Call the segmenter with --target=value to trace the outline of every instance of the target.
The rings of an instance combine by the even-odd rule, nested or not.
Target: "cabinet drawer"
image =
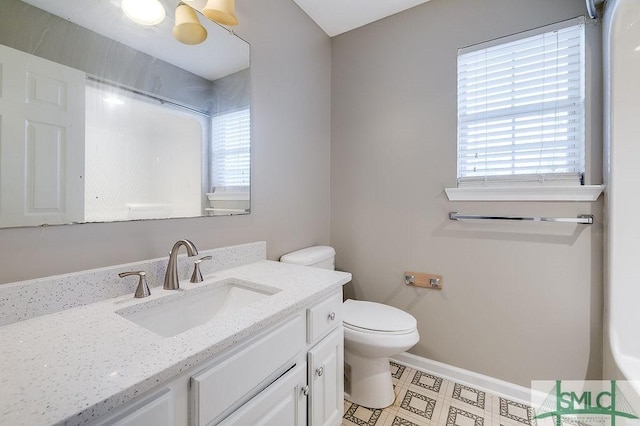
[[[298,315],[285,324],[280,326],[275,330],[251,343],[235,354],[215,365],[191,377],[193,413],[192,420],[194,424],[202,426],[215,422],[228,412],[237,402],[253,395],[269,384],[268,379],[274,379],[283,372],[282,368],[291,360],[304,348],[305,320],[304,315]]]
[[[169,389],[165,389],[147,398],[141,400],[129,407],[100,420],[95,425],[100,426],[170,426],[175,424],[175,419],[173,394]]]
[[[312,343],[317,341],[336,327],[342,323],[342,293],[341,291],[313,306],[307,310],[308,325],[307,330],[307,342]]]

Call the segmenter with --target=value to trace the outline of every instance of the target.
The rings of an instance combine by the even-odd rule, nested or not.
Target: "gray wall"
[[[338,251],[338,267],[354,273],[354,283],[346,290],[360,298],[385,302],[406,309],[418,318],[422,341],[412,350],[416,354],[525,385],[532,379],[560,379],[599,378],[601,365],[602,209],[601,203],[450,203],[442,190],[455,185],[455,64],[456,48],[585,13],[583,0],[433,0],[422,6],[335,38],[332,43],[290,0],[243,0],[237,4],[240,23],[237,33],[251,43],[252,112],[253,116],[252,214],[243,216],[12,229],[0,229],[0,284],[8,282],[163,256],[177,238],[190,238],[202,249],[266,239],[269,259],[303,246],[332,243]],[[445,218],[452,209],[464,212],[557,215],[595,214],[597,224],[591,227],[551,224],[494,224],[451,223]],[[589,107],[590,160],[589,183],[600,182],[600,111]],[[405,288],[402,277],[406,269],[444,274],[445,289],[440,292]],[[596,82],[600,71],[590,66],[589,75]],[[590,103],[600,104],[598,84]]]
[[[4,283],[91,268],[164,256],[178,238],[190,238],[201,249],[212,248],[260,240],[268,241],[268,258],[276,259],[285,252],[309,245],[329,243],[330,101],[330,39],[290,0],[243,0],[236,5],[240,24],[235,32],[251,44],[252,152],[252,213],[246,216],[202,218],[105,224],[92,224],[35,228],[0,229],[0,283]]]
[[[388,303],[406,310],[417,318],[421,339],[411,353],[527,386],[534,379],[577,379],[601,377],[602,209],[601,203],[449,202],[442,189],[456,185],[456,56],[458,48],[585,14],[584,0],[432,0],[426,4],[332,39],[331,244],[337,249],[337,268],[353,272],[354,280],[347,293],[358,298]],[[601,94],[599,26],[589,23],[588,71],[590,98],[587,112],[588,132],[588,183],[601,183]],[[450,222],[447,212],[574,216],[580,213],[594,213],[596,224],[592,226],[540,223]],[[406,288],[403,271],[422,271],[444,275],[443,291]]]
[[[251,88],[250,67],[243,70],[221,78],[212,82],[212,95],[210,101],[214,101],[210,112],[218,113],[237,109],[243,107],[250,106],[251,94]]]

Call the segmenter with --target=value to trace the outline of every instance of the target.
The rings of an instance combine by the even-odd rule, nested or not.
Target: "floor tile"
[[[428,420],[432,419],[436,405],[436,400],[425,395],[415,392],[411,390],[407,390],[404,394],[402,400],[399,405],[400,409],[421,417],[422,418]]]
[[[460,383],[449,381],[430,373],[413,369],[392,361],[390,366],[396,399],[390,407],[380,410],[365,408],[345,400],[345,411],[342,426],[512,426],[554,426],[548,422],[535,420],[533,409],[526,405],[500,397]]]
[[[482,391],[466,386],[461,384],[455,383],[453,391],[452,398],[459,401],[473,406],[484,410],[485,408],[486,393]]]
[[[384,423],[384,419],[387,417],[388,413],[383,413],[383,410],[379,409],[371,409],[357,405],[358,404],[351,403],[349,407],[345,412],[343,419],[343,425],[374,426],[380,426]]]
[[[443,379],[434,375],[420,371],[415,371],[414,375],[411,382],[412,384],[431,391],[435,393],[440,393],[442,387]]]
[[[499,412],[501,419],[506,419],[514,421],[522,425],[536,425],[532,408],[524,404],[516,402],[500,397],[499,400]]]
[[[410,368],[392,361],[390,361],[390,368],[392,377],[397,378],[395,379],[400,379],[405,370]]]
[[[484,426],[485,422],[485,418],[477,414],[472,413],[459,408],[453,406],[449,406],[449,408],[446,423],[444,423],[448,426]]]

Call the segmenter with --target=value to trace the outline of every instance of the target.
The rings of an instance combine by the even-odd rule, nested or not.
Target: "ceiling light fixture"
[[[202,12],[206,17],[213,21],[223,25],[234,26],[239,23],[235,14],[235,0],[209,0]]]
[[[182,43],[190,45],[201,44],[207,37],[207,31],[201,24],[198,19],[196,12],[193,8],[186,4],[181,2],[177,7],[175,13],[175,25],[173,29],[173,34],[175,39]]]
[[[235,14],[235,0],[208,0],[205,7],[201,11],[182,1],[178,5],[176,9],[175,20],[175,25],[173,30],[173,34],[176,39],[182,43],[192,45],[201,43],[207,38],[207,32],[198,19],[196,12],[201,13],[210,20],[221,25],[234,26],[238,24],[238,20]]]
[[[138,24],[147,26],[158,25],[164,20],[166,13],[164,8],[158,0],[122,0],[121,7],[125,15],[130,19]]]

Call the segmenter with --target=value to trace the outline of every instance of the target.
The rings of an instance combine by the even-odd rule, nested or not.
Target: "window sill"
[[[592,202],[597,200],[604,189],[604,185],[584,185],[582,186],[559,187],[513,188],[446,188],[445,191],[449,201],[557,201]]]
[[[250,201],[250,194],[248,190],[243,192],[239,191],[235,191],[225,192],[226,191],[211,193],[205,193],[209,201]]]

